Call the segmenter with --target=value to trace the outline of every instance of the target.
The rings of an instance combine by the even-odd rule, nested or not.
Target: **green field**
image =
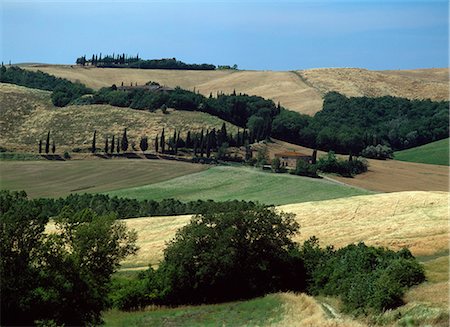
[[[130,312],[125,312],[117,310],[112,310],[104,313],[105,326],[175,326],[179,327],[186,326],[192,327],[199,326],[259,326],[277,322],[282,319],[283,311],[283,302],[277,294],[245,301],[234,302],[212,305],[205,305],[189,307]]]
[[[71,193],[86,193],[101,192],[160,182],[188,174],[198,172],[207,168],[202,165],[174,161],[160,160],[130,159],[99,159],[95,160],[43,161],[0,161],[0,189],[19,190],[25,190],[30,197],[58,197],[65,196]]]
[[[174,198],[184,201],[198,200],[196,199],[223,201],[234,199],[252,201],[258,201],[262,203],[278,205],[302,202],[323,200],[367,194],[371,194],[371,192],[341,185],[328,181],[285,174],[276,174],[262,171],[258,169],[245,167],[231,167],[217,166],[202,172],[180,177],[160,183],[108,192],[108,194],[131,198],[161,200],[167,198]]]
[[[449,138],[437,141],[417,147],[401,151],[395,152],[395,158],[396,160],[412,162],[431,164],[440,165],[449,165]]]

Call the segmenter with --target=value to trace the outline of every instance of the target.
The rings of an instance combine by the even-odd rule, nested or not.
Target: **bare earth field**
[[[328,91],[337,91],[349,96],[380,96],[389,95],[417,99],[430,98],[434,100],[444,100],[449,98],[448,92],[449,84],[447,68],[411,70],[371,71],[365,69],[349,68],[330,68],[295,71],[193,71],[158,70],[78,67],[74,65],[30,65],[23,68],[33,70],[39,70],[56,76],[83,83],[95,89],[106,86],[136,83],[143,84],[151,80],[172,87],[178,86],[191,90],[196,89],[206,96],[220,92],[230,93],[234,90],[239,93],[245,93],[271,99],[289,109],[311,115],[322,109],[322,96]]]

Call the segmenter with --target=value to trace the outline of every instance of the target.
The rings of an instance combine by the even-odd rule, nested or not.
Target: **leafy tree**
[[[164,260],[157,271],[162,285],[162,302],[172,304],[207,303],[232,300],[256,296],[285,289],[300,290],[303,286],[301,262],[289,254],[295,250],[295,245],[290,238],[298,232],[299,227],[291,214],[276,212],[274,208],[258,207],[249,211],[229,211],[222,213],[207,212],[193,217],[190,224],[182,228],[168,245],[164,253]]]
[[[122,138],[121,139],[120,147],[123,152],[126,152],[128,148],[128,140],[126,130],[126,128],[125,127]]]
[[[58,233],[50,234],[43,233],[48,219],[44,214],[38,201],[28,201],[24,193],[6,193],[1,194],[2,209],[0,213],[0,248],[1,252],[0,267],[1,285],[2,283],[1,320],[2,325],[34,325],[37,321],[71,325],[86,325],[101,323],[101,311],[107,307],[107,293],[112,273],[118,268],[120,260],[136,251],[136,234],[127,230],[124,224],[117,221],[115,216],[99,216],[88,209],[77,213],[67,210],[63,211],[56,219]]]
[[[361,153],[361,155],[367,158],[380,159],[392,159],[393,157],[393,151],[390,147],[383,145],[379,144],[376,146],[371,145],[365,148]]]
[[[272,159],[271,164],[272,171],[278,173],[283,171],[285,169],[282,169],[280,160],[277,156],[276,158]]]

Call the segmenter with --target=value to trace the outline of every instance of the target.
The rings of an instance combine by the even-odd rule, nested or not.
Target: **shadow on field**
[[[41,157],[47,160],[58,161],[65,161],[65,159],[59,155],[53,154],[47,154],[45,155],[41,155]]]

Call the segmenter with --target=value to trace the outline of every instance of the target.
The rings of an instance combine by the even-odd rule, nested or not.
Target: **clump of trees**
[[[76,59],[76,64],[84,66],[86,65],[90,65],[102,68],[129,68],[152,69],[166,69],[189,70],[215,70],[217,66],[210,64],[187,64],[175,58],[169,58],[145,60],[139,57],[139,53],[135,56],[126,55],[125,53],[102,56],[101,52],[99,55],[93,54],[91,58],[86,58],[86,55],[80,57]]]
[[[354,175],[362,173],[367,171],[368,167],[366,160],[362,160],[354,157],[350,155],[348,160],[337,158],[333,151],[330,151],[326,157],[322,157],[318,159],[316,164],[317,170],[328,173],[336,173],[345,177],[351,177]]]
[[[397,252],[381,248],[367,246],[363,243],[352,245],[336,250],[331,247],[320,248],[317,239],[313,237],[302,245],[293,242],[292,238],[299,230],[299,225],[295,221],[293,215],[278,212],[272,207],[256,207],[250,210],[219,213],[210,212],[195,216],[188,225],[181,229],[167,247],[164,253],[164,258],[156,270],[151,268],[140,274],[138,279],[115,285],[111,297],[115,306],[126,310],[139,308],[151,304],[159,304],[170,305],[212,303],[248,298],[278,291],[305,291],[314,295],[323,294],[341,297],[346,311],[358,314],[372,313],[394,308],[402,303],[402,296],[406,289],[425,280],[423,269],[407,249]]]
[[[367,314],[391,309],[403,304],[402,297],[407,289],[424,281],[425,277],[423,268],[406,248],[396,252],[388,249],[368,246],[363,243],[349,245],[337,250],[331,247],[320,248],[318,239],[313,237],[303,244],[300,252],[306,272],[307,290],[310,294],[339,296],[342,300],[345,311],[360,314]]]
[[[101,323],[101,312],[108,307],[108,293],[111,276],[118,267],[121,260],[137,250],[135,243],[136,234],[130,231],[111,214],[99,216],[89,209],[76,212],[68,209],[63,210],[54,220],[58,232],[50,234],[44,231],[49,218],[43,211],[39,201],[29,201],[24,192],[12,192],[0,191],[0,277],[2,290],[1,307],[1,325],[88,325]]]

